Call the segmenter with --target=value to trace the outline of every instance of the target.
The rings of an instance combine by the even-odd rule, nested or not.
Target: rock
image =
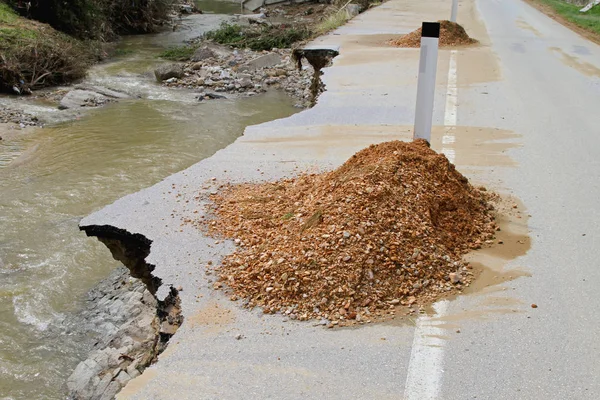
[[[115,380],[121,384],[121,386],[125,386],[128,381],[132,379],[126,371],[122,370],[121,370],[115,379]]]
[[[161,82],[168,79],[173,78],[181,79],[184,75],[184,70],[182,65],[178,64],[166,64],[168,65],[159,66],[154,72],[157,81]]]
[[[281,55],[274,53],[270,53],[265,55],[261,56],[242,65],[238,69],[238,71],[243,72],[251,72],[256,71],[260,69],[274,67],[282,62]]]
[[[91,342],[89,346],[93,349],[88,355],[87,359],[79,363],[66,382],[70,398],[95,400],[112,399],[125,383],[139,373],[136,368],[141,365],[139,360],[147,356],[148,352],[155,354],[154,343],[158,333],[157,328],[158,324],[157,309],[159,305],[156,299],[147,289],[142,281],[130,277],[129,272],[125,267],[119,267],[111,275],[88,293],[88,306],[78,314],[64,321],[64,326],[78,336],[84,337]],[[148,364],[141,364],[142,369]]]
[[[191,14],[197,12],[198,12],[197,8],[194,6],[187,4],[182,4],[178,7],[180,7],[180,12],[183,14]]]
[[[92,91],[76,89],[67,93],[60,102],[59,107],[60,110],[69,109],[75,109],[83,107],[96,106],[104,104],[109,101],[108,97],[98,93]]]
[[[199,61],[206,60],[210,58],[227,58],[234,54],[233,50],[227,47],[214,43],[207,42],[202,46],[197,49],[194,54],[191,58],[192,61]]]
[[[240,88],[249,88],[254,86],[254,85],[251,79],[247,78],[244,78],[239,81]]]
[[[167,83],[173,83],[177,82],[177,78],[173,77],[174,78],[170,78],[164,81]]]
[[[207,100],[221,99],[225,99],[227,97],[225,96],[210,92],[205,92],[207,93],[204,93],[200,96],[196,98],[200,101]]]
[[[461,282],[461,277],[459,273],[450,273],[449,276],[450,281],[454,284],[457,284]]]
[[[197,70],[201,70],[203,67],[203,63],[201,62],[198,62],[194,63],[191,67],[191,69],[197,71]]]
[[[123,387],[116,381],[112,381],[108,386],[102,395],[98,397],[94,397],[95,399],[102,400],[110,400],[114,399],[116,395],[120,390]]]
[[[217,54],[211,49],[205,46],[206,47],[201,47],[197,49],[194,53],[191,58],[191,62],[192,61],[196,62],[206,60],[210,58],[216,58]]]
[[[356,4],[348,4],[346,7],[346,9],[347,15],[349,19],[352,18],[357,15],[361,12],[362,8],[360,5]]]
[[[110,98],[117,99],[130,99],[133,97],[128,94],[101,86],[93,85],[78,85],[74,88],[78,89],[90,91],[103,95]]]

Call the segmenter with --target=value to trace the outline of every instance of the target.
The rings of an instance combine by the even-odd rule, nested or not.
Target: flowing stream
[[[79,219],[127,194],[148,186],[210,155],[232,142],[242,133],[245,126],[288,116],[297,111],[292,105],[294,101],[281,93],[269,93],[259,97],[198,103],[191,91],[166,89],[155,83],[148,71],[159,62],[155,57],[164,47],[181,41],[180,35],[129,36],[120,44],[127,54],[114,62],[96,67],[90,74],[89,83],[108,84],[113,88],[135,90],[143,99],[122,101],[91,111],[80,119],[22,133],[13,133],[0,142],[0,399],[65,399],[65,379],[88,350],[60,326],[66,316],[81,307],[86,292],[117,266],[108,250],[95,239],[87,237],[77,229]],[[203,10],[210,11],[210,3],[218,7],[217,12],[239,12],[239,5],[204,0],[198,2]],[[201,26],[205,30],[219,24],[226,16],[208,15],[209,23]]]

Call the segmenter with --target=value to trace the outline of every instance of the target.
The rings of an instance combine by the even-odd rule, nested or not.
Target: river
[[[150,73],[142,74],[157,63],[156,54],[174,42],[163,35],[126,37],[120,46],[131,51],[116,61],[95,67],[88,78],[91,83],[111,83],[113,87],[135,87],[142,99],[122,101],[91,111],[79,119],[5,137],[0,143],[0,399],[65,399],[65,379],[88,350],[61,324],[66,317],[80,308],[87,291],[110,273],[116,265],[108,250],[95,239],[88,238],[77,229],[79,219],[125,195],[148,186],[211,155],[235,140],[246,126],[288,116],[297,111],[293,106],[294,101],[282,93],[269,93],[259,97],[197,103],[189,92],[166,89],[154,83]],[[202,1],[198,4],[207,12],[213,4],[217,12],[235,12],[240,5]]]

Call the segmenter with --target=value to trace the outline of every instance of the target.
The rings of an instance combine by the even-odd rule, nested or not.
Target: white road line
[[[444,324],[444,321],[435,321],[438,317],[445,315],[448,307],[448,301],[444,300],[436,303],[433,307],[437,314],[433,317],[425,315],[420,316],[417,321],[409,364],[408,372],[404,395],[404,400],[435,400],[439,399],[443,374],[443,369],[444,349],[446,340],[441,337],[446,334],[445,328],[440,328],[435,324]]]
[[[455,163],[455,152],[452,145],[455,143],[454,128],[457,123],[457,107],[458,99],[457,76],[457,67],[456,62],[457,54],[457,50],[451,50],[447,84],[446,99],[446,104],[444,118],[444,124],[446,127],[445,133],[442,139],[442,151],[447,157],[451,163]]]
[[[433,318],[424,314],[417,319],[404,393],[404,400],[439,400],[442,383],[444,355],[446,340],[442,338],[446,333],[445,329],[437,326],[435,320],[446,315],[449,302],[444,300],[433,305],[436,314]],[[453,164],[455,161],[455,152],[453,146],[455,142],[454,129],[457,123],[457,69],[456,65],[457,51],[451,50],[446,97],[446,106],[444,118],[445,132],[442,138],[442,151]]]

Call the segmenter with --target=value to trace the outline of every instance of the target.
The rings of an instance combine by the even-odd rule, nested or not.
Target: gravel
[[[219,193],[210,197],[214,205],[215,219],[186,220],[215,236],[234,239],[237,249],[215,271],[220,280],[213,287],[231,292],[233,299],[243,299],[247,307],[260,306],[265,313],[283,313],[291,319],[329,321],[335,325],[389,318],[395,307],[429,303],[445,295],[455,292],[473,279],[469,264],[462,261],[462,255],[493,237],[496,227],[488,200],[491,195],[482,189],[473,188],[445,157],[431,150],[424,140],[409,143],[395,141],[371,146],[357,153],[338,169],[328,173],[302,175],[296,178],[258,184],[223,185]]]
[[[440,28],[439,47],[451,47],[471,45],[478,43],[478,41],[469,37],[464,28],[458,24],[447,20],[438,21],[440,24]],[[421,28],[420,28],[412,32],[390,42],[393,46],[400,47],[416,48],[420,47],[421,35]]]
[[[297,107],[310,107],[312,99],[310,86],[314,72],[312,67],[306,62],[299,71],[292,57],[291,49],[275,49],[271,51],[257,52],[247,49],[231,49],[223,47],[229,51],[213,51],[214,56],[200,61],[186,63],[183,67],[184,75],[181,79],[175,78],[163,83],[164,86],[197,89],[200,100],[218,98],[214,93],[251,96],[266,92],[269,88],[283,90],[298,100]],[[265,65],[258,61],[266,59],[273,59],[279,62]],[[211,44],[211,48],[215,49],[218,45]]]

